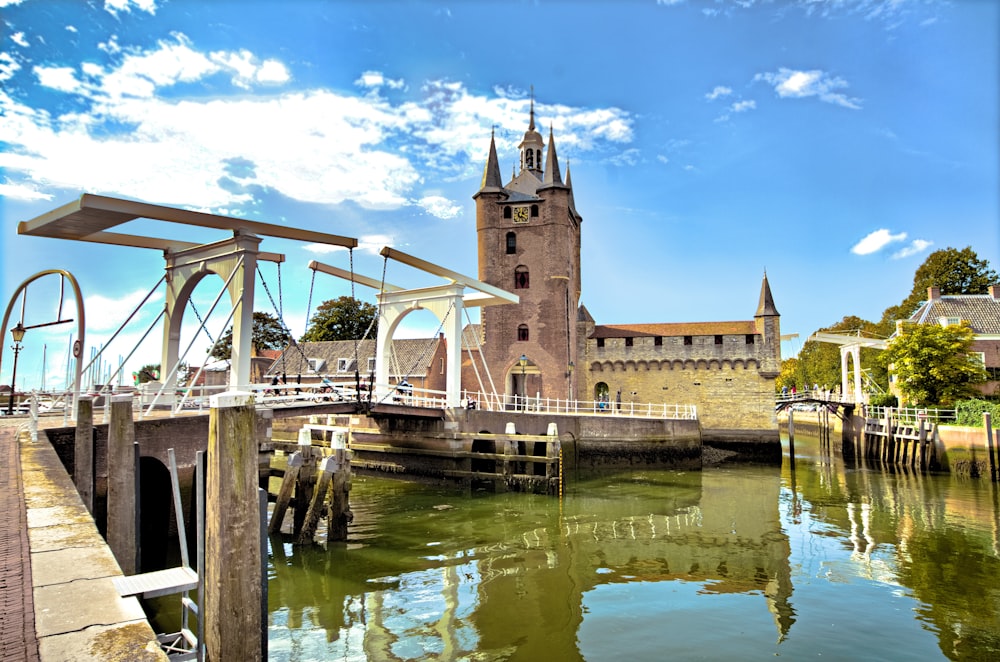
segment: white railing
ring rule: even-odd
[[[557,414],[583,416],[599,416],[693,420],[697,419],[697,407],[693,405],[656,403],[618,402],[594,400],[576,400],[552,398],[528,397],[506,394],[490,394],[478,392],[463,392],[463,405],[471,409],[477,408],[492,411],[516,411],[533,414]]]

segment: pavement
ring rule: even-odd
[[[7,662],[38,661],[39,656],[35,625],[29,539],[16,423],[12,420],[0,428],[0,658]]]
[[[155,636],[136,597],[120,598],[112,580],[123,574],[42,429],[35,443],[27,433],[27,418],[0,419],[0,659],[5,662],[27,660],[46,662],[167,660],[155,641]],[[62,418],[43,420],[43,427],[61,426]]]

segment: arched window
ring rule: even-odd
[[[512,210],[510,206],[505,206],[503,210],[503,218],[506,219],[510,219],[512,216]]]
[[[530,209],[530,213],[531,217],[538,217],[539,213],[539,208],[537,204],[533,204]]]
[[[529,289],[529,269],[522,265],[515,268],[514,279],[514,289]]]
[[[516,232],[508,232],[506,235],[506,254],[515,254],[517,246],[516,237]]]
[[[528,149],[526,152],[526,167],[531,170],[534,166],[534,150]]]
[[[522,324],[518,326],[517,333],[517,341],[529,341],[529,330],[527,325]]]

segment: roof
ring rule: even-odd
[[[597,325],[590,337],[595,338],[614,338],[648,336],[697,336],[720,335],[736,335],[757,334],[756,326],[753,321],[730,321],[726,322],[655,323],[641,324]]]
[[[959,318],[968,322],[975,335],[991,335],[1000,334],[1000,300],[988,294],[970,294],[968,295],[942,295],[938,298],[923,302],[914,314],[910,317],[910,321],[923,324],[938,323],[939,318]]]
[[[318,359],[323,362],[318,372],[325,375],[353,375],[355,367],[355,340],[340,341],[308,342],[297,343],[284,351],[282,357],[277,358],[267,372],[267,376],[302,374],[313,374],[305,360],[310,359]],[[436,337],[419,339],[396,339],[392,341],[392,349],[395,358],[390,361],[389,375],[422,376],[427,373],[429,364],[442,340]],[[366,374],[368,359],[375,357],[376,341],[372,339],[357,340],[357,357],[360,371]],[[340,359],[347,359],[346,370],[338,371],[338,363]]]

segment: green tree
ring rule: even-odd
[[[879,325],[883,335],[891,335],[895,330],[895,320],[907,320],[927,298],[927,289],[932,286],[940,288],[941,294],[986,294],[990,285],[1000,282],[1000,276],[990,268],[988,261],[980,259],[970,246],[960,250],[951,247],[932,252],[916,271],[911,292],[901,304],[886,309]]]
[[[372,304],[360,301],[350,296],[342,296],[335,299],[325,301],[319,305],[316,312],[310,320],[310,326],[300,340],[302,342],[311,342],[362,339],[377,315],[377,308]]]
[[[256,311],[253,314],[252,345],[254,352],[258,353],[266,349],[281,349],[288,343],[290,337],[278,318],[267,313]],[[220,338],[211,354],[213,358],[224,360],[230,359],[232,354],[233,327],[231,326]]]
[[[158,380],[160,376],[160,364],[148,364],[144,365],[135,373],[133,373],[133,379],[139,384],[145,383]]]
[[[936,324],[904,323],[901,332],[890,340],[880,359],[896,375],[898,388],[904,402],[913,405],[950,405],[958,400],[975,394],[974,384],[986,381],[986,373],[980,360],[969,351],[974,339],[972,331],[967,324],[943,326]]]

